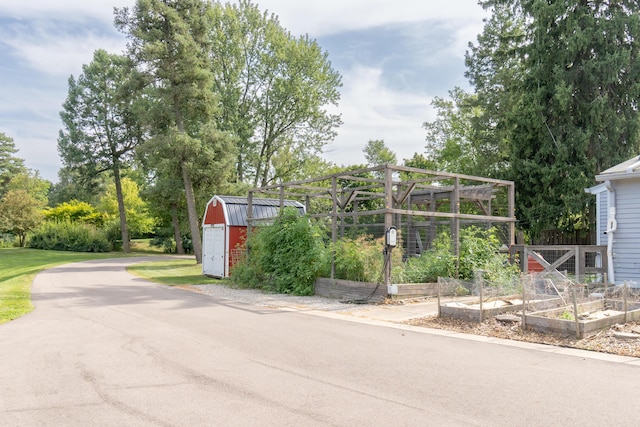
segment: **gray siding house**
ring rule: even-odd
[[[631,286],[640,287],[640,155],[621,163],[608,169],[595,177],[600,184],[584,190],[596,196],[596,221],[597,245],[607,245],[608,269],[609,281],[618,284],[626,282]]]

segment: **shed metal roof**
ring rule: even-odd
[[[596,181],[602,181],[618,179],[624,179],[629,178],[636,177],[640,176],[640,156],[636,156],[632,158],[619,164],[607,169],[600,174],[596,176]]]
[[[216,196],[224,202],[227,209],[227,218],[230,226],[247,226],[248,198],[236,196]],[[254,198],[252,202],[252,214],[254,220],[269,219],[277,217],[280,206],[280,199],[270,199]],[[304,205],[299,202],[291,200],[284,200],[282,204],[285,207],[294,207],[298,209],[299,213],[303,214],[305,211]]]

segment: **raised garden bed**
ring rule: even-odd
[[[318,296],[342,300],[359,300],[366,299],[371,302],[382,302],[387,296],[387,289],[385,285],[377,285],[376,283],[352,281],[346,280],[326,278],[318,278],[315,283],[314,294]]]
[[[411,283],[407,284],[394,284],[390,286],[389,293],[389,297],[395,300],[423,297],[435,297],[438,293],[438,283]]]
[[[480,300],[476,297],[462,301],[448,302],[444,303],[439,306],[439,315],[442,317],[447,317],[470,321],[480,322],[488,318],[494,317],[499,314],[521,311],[523,310],[523,302],[520,295],[514,295],[495,298],[483,301],[480,305]],[[527,310],[541,310],[562,305],[563,301],[559,298],[550,298],[531,301],[527,301]]]
[[[424,297],[432,297],[437,295],[438,289],[438,283],[432,283],[393,284],[388,288],[382,284],[378,285],[374,283],[325,278],[320,278],[316,279],[314,295],[330,298],[350,300],[367,298],[371,295],[370,302],[379,302],[387,298],[397,300]],[[372,295],[375,288],[377,290]]]
[[[640,302],[628,303],[625,314],[624,302],[619,300],[609,300],[599,299],[577,305],[578,311],[578,320],[574,318],[572,308],[565,307],[531,313],[525,316],[525,329],[546,333],[553,333],[565,336],[575,335],[579,337],[587,336],[616,324],[623,324],[627,322],[640,320]]]

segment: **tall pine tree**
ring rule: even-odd
[[[128,53],[142,76],[147,98],[150,102],[147,115],[144,119],[150,136],[147,149],[172,158],[178,163],[185,192],[188,218],[196,263],[202,263],[202,249],[197,207],[193,179],[202,163],[226,164],[220,157],[234,155],[230,139],[215,129],[215,107],[217,103],[213,91],[213,78],[208,56],[210,52],[209,36],[212,26],[212,12],[211,3],[205,0],[138,0],[133,9],[124,8],[116,11],[116,26],[129,37]],[[223,176],[226,171],[222,168],[216,170],[212,167],[207,171]]]
[[[489,0],[481,3],[494,10],[494,17],[501,16],[501,26],[487,27],[470,53],[469,74],[483,104],[491,113],[491,122],[500,132],[494,136],[506,139],[509,148],[511,177],[516,183],[517,216],[521,227],[535,235],[545,228],[583,229],[588,225],[591,199],[582,189],[593,184],[593,177],[606,168],[636,154],[640,146],[638,136],[639,127],[638,102],[640,95],[640,15],[636,0],[569,0],[553,1],[531,0]],[[522,32],[510,31],[519,28],[510,24],[522,22]]]

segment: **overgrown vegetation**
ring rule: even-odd
[[[398,283],[427,283],[437,281],[438,277],[456,277],[462,280],[470,281],[474,279],[477,272],[482,271],[487,285],[493,284],[503,286],[511,282],[511,278],[518,275],[519,271],[517,265],[510,265],[506,254],[500,253],[501,244],[495,229],[484,229],[474,226],[460,229],[460,256],[457,260],[453,250],[451,235],[447,232],[440,233],[434,241],[431,249],[422,253],[419,257],[410,258],[405,265],[395,266],[393,282]]]
[[[315,279],[326,269],[328,252],[323,237],[327,234],[319,225],[311,221],[305,216],[300,216],[295,208],[283,208],[273,225],[260,227],[250,234],[249,238],[246,243],[251,254],[233,268],[233,281],[247,287],[263,289],[268,292],[301,295],[309,295],[313,294]]]
[[[347,238],[338,240],[332,247],[335,261],[335,277],[339,279],[367,282],[380,282],[382,275],[382,271],[384,259],[381,255],[381,249],[383,244],[380,238],[375,240],[368,236],[364,236],[353,239]],[[330,259],[328,259],[328,264],[325,268],[325,276],[330,275]]]
[[[315,279],[322,276],[327,277],[331,274],[331,263],[333,258],[335,265],[334,278],[339,279],[379,283],[383,280],[384,255],[382,251],[384,245],[382,239],[374,239],[369,236],[339,239],[334,245],[328,241],[325,229],[304,216],[299,216],[295,210],[284,209],[272,225],[262,226],[252,233],[246,243],[250,255],[234,266],[231,279],[240,286],[260,289],[270,292],[304,295],[312,294]],[[403,263],[401,245],[392,251],[392,283],[425,283],[437,281],[438,277],[457,277],[463,280],[473,280],[478,271],[482,271],[486,285],[504,287],[511,283],[511,279],[519,274],[518,266],[508,264],[507,255],[500,252],[501,244],[495,229],[484,230],[478,227],[461,228],[460,243],[460,257],[456,258],[452,246],[452,240],[448,232],[440,233],[429,250]]]
[[[409,258],[404,265],[393,265],[393,281],[397,283],[427,283],[437,281],[437,277],[451,277],[455,276],[456,264],[456,260],[453,252],[451,239],[449,233],[440,233],[433,242],[430,250],[424,252],[418,257]]]
[[[42,224],[35,230],[31,233],[28,243],[29,248],[50,250],[80,252],[109,252],[113,246],[112,242],[109,242],[106,231],[95,227],[89,224],[66,221],[49,221]]]

